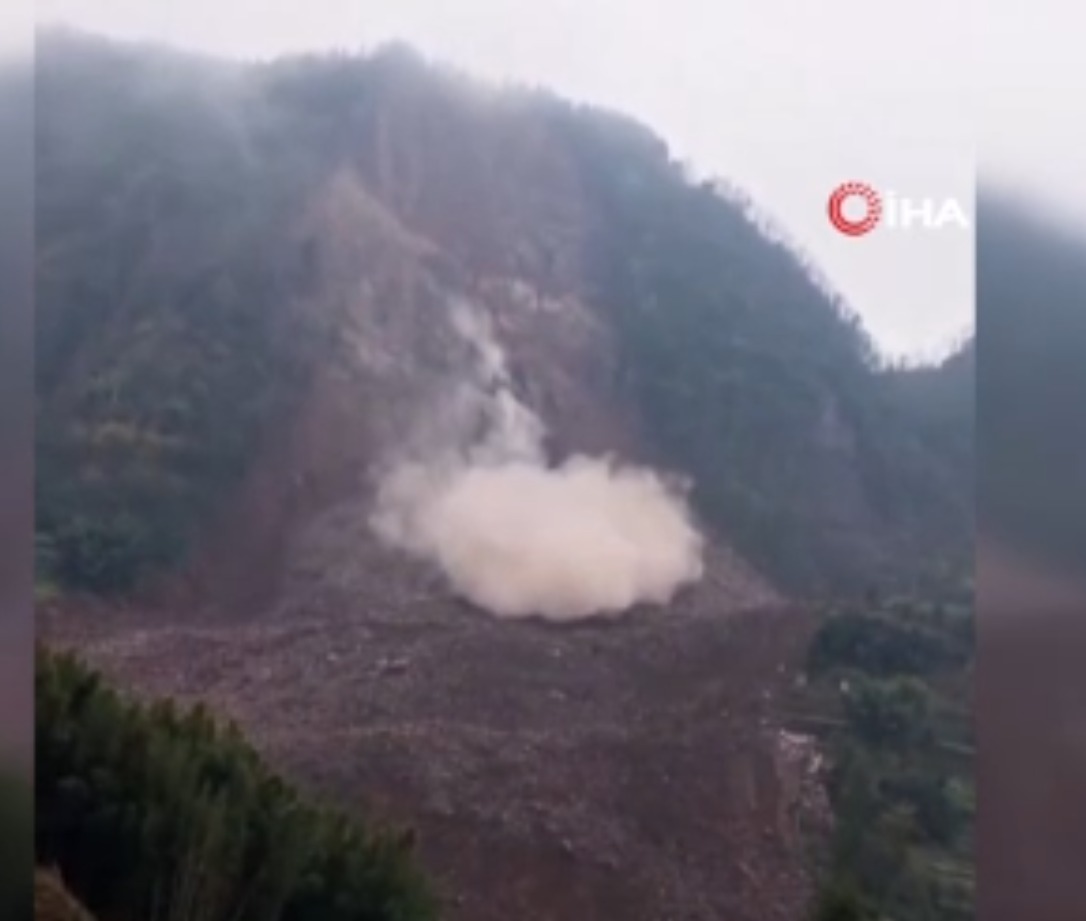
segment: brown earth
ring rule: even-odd
[[[497,620],[448,598],[433,596],[387,608],[315,610],[282,620],[184,626],[124,617],[84,619],[73,612],[43,612],[43,628],[57,643],[74,643],[86,657],[123,684],[143,693],[204,700],[239,722],[263,751],[295,780],[339,802],[417,828],[423,862],[435,874],[451,920],[658,921],[669,918],[712,921],[799,921],[809,895],[806,843],[799,827],[820,828],[825,806],[803,778],[816,767],[816,756],[783,731],[780,709],[810,622],[801,611],[783,608],[729,614],[696,608],[688,597],[668,610],[635,611],[617,621],[568,626]]]

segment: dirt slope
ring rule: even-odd
[[[809,624],[802,612],[779,607],[723,616],[687,596],[667,611],[637,611],[619,621],[573,627],[499,621],[438,595],[386,608],[320,610],[278,621],[196,626],[155,626],[98,618],[96,631],[77,636],[64,616],[44,619],[53,636],[75,642],[91,661],[139,692],[202,699],[237,720],[289,775],[334,799],[416,827],[425,863],[436,875],[452,921],[488,921],[513,917],[535,921],[660,921],[665,918],[740,921],[799,921],[808,892],[801,825],[817,828],[825,813],[812,778],[817,756],[781,731],[779,706]]]

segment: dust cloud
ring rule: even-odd
[[[447,394],[430,425],[422,426],[405,452],[379,479],[371,525],[383,541],[437,565],[458,593],[498,617],[537,616],[558,621],[617,614],[640,602],[665,603],[682,587],[701,578],[703,541],[689,513],[683,489],[647,469],[624,465],[609,457],[574,456],[557,465],[548,465],[543,447],[544,425],[513,393],[502,349],[490,330],[486,315],[469,304],[457,302],[452,313],[454,329],[471,351],[471,373]]]

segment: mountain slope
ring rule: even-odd
[[[369,375],[357,392],[384,390],[379,404],[336,427],[365,428],[418,381],[392,383],[386,366],[410,355],[416,371],[444,360],[439,301],[468,295],[495,315],[525,401],[549,425],[555,457],[576,448],[619,450],[693,478],[696,507],[717,535],[779,586],[804,593],[916,577],[935,556],[961,552],[968,542],[969,510],[948,483],[962,459],[941,449],[901,402],[856,324],[787,249],[764,238],[736,203],[686,181],[661,140],[626,118],[572,106],[537,92],[495,91],[428,66],[395,46],[368,58],[303,59],[243,67],[61,34],[43,38],[39,84],[39,501],[43,560],[61,584],[107,591],[128,590],[148,573],[191,558],[222,506],[322,388],[331,356],[354,350],[341,372]],[[374,463],[382,437],[370,432],[356,444],[342,468]],[[350,474],[326,469],[305,474],[328,505],[332,479]],[[950,407],[963,427],[971,410],[954,394],[933,411]]]
[[[738,200],[688,182],[660,139],[630,120],[525,90],[494,91],[391,47],[368,57],[325,56],[243,66],[54,32],[39,47],[39,555],[55,602],[41,607],[41,631],[55,645],[71,645],[127,688],[206,702],[239,722],[273,763],[306,788],[419,829],[419,852],[452,921],[701,918],[798,921],[814,889],[807,846],[826,834],[818,752],[809,739],[786,733],[785,705],[815,619],[781,598],[918,580],[969,551],[962,440],[973,412],[957,359],[912,376],[880,367],[860,328],[795,254],[761,234]],[[380,541],[369,524],[383,471],[403,455],[426,455],[445,436],[477,435],[455,398],[481,361],[504,368],[491,405],[538,421],[546,462],[611,455],[686,480],[705,539],[702,577],[661,603],[632,605],[620,618],[562,625],[496,618],[470,604],[433,568]],[[465,304],[489,332],[482,349],[469,347],[455,317]]]

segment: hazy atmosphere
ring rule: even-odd
[[[893,9],[850,0],[827,7],[789,0],[758,3],[648,0],[534,4],[513,0],[473,0],[447,7],[432,0],[380,3],[369,0],[328,0],[272,5],[244,0],[213,3],[201,0],[174,7],[131,0],[44,0],[37,6],[41,23],[64,22],[118,36],[148,38],[231,56],[264,57],[297,50],[330,48],[363,49],[395,37],[483,76],[542,84],[568,96],[617,107],[651,124],[700,175],[726,177],[740,184],[813,256],[858,311],[881,348],[894,354],[937,354],[972,323],[972,233],[961,228],[881,230],[861,239],[845,238],[832,229],[825,215],[828,195],[841,181],[858,180],[911,199],[955,197],[970,214],[974,173],[973,16],[969,6],[920,2]]]

